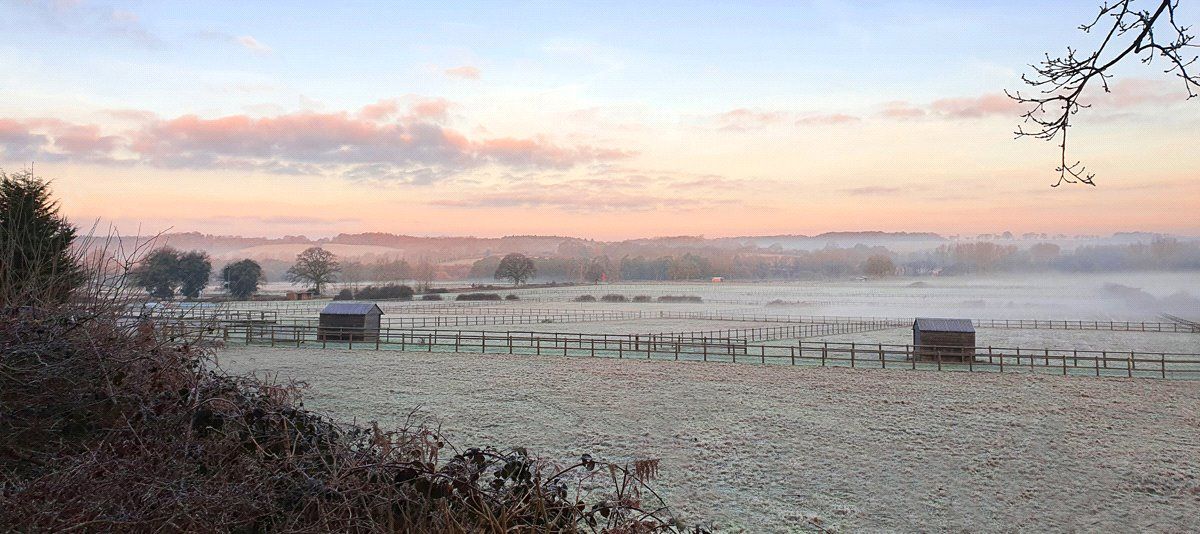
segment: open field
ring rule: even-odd
[[[459,445],[527,446],[546,456],[569,459],[586,451],[613,459],[662,458],[660,487],[684,518],[711,520],[731,530],[778,532],[812,530],[811,520],[833,530],[1188,531],[1200,526],[1200,383],[1155,380],[839,369],[495,355],[254,348],[230,348],[219,354],[220,364],[234,372],[266,371],[311,383],[308,406],[342,417],[396,422],[416,406],[438,417],[448,435]]]

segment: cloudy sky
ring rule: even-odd
[[[1097,185],[1054,188],[1057,149],[1050,142],[1012,139],[1021,110],[1002,96],[1040,55],[1094,40],[1074,29],[1096,13],[1097,1],[733,2],[387,2],[132,2],[0,0],[0,168],[11,171],[29,167],[54,181],[66,212],[76,221],[113,221],[123,232],[173,230],[268,236],[373,231],[429,235],[549,234],[612,238],[687,234],[717,236],[880,229],[956,233],[1015,231],[1094,233],[1140,230],[1200,235],[1200,98],[1188,102],[1181,85],[1154,66],[1131,65],[1120,70],[1109,94],[1092,94],[1072,133],[1072,153],[1097,174]],[[1200,9],[1185,1],[1183,22],[1200,23]]]

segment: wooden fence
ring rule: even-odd
[[[361,330],[348,329],[329,337],[349,337],[350,341],[332,341],[319,335],[315,327],[292,325],[252,324],[212,326],[198,332],[194,326],[180,323],[161,326],[163,335],[200,337],[230,344],[438,352],[605,357],[689,361],[772,364],[796,366],[836,366],[856,368],[892,368],[986,372],[1026,372],[1097,376],[1148,377],[1168,379],[1200,379],[1200,354],[1114,350],[1038,349],[1007,347],[974,347],[975,357],[945,362],[940,351],[951,347],[797,341],[792,344],[758,344],[731,337],[677,334],[592,334],[549,332],[498,332],[453,330],[381,329],[367,341],[355,341],[353,334],[362,334]]]
[[[647,319],[674,319],[797,324],[835,324],[862,323],[874,325],[891,325],[892,329],[912,325],[913,318],[899,318],[852,316],[750,314],[727,312],[652,310],[621,310],[522,308],[485,307],[465,312],[463,308],[439,304],[435,311],[414,312],[409,309],[392,308],[388,311],[413,314],[417,316],[399,317],[385,315],[382,319],[384,326],[396,328],[437,328],[441,327],[584,322]],[[1035,329],[1137,332],[1200,333],[1200,324],[1175,318],[1169,322],[1024,319],[972,319],[976,328],[1009,329]],[[320,307],[290,312],[212,308],[169,308],[151,311],[146,314],[153,318],[230,321],[256,321],[295,325],[316,324]],[[401,305],[405,308],[418,309],[426,306]],[[440,311],[451,311],[457,315],[440,314]]]

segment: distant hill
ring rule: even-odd
[[[863,231],[859,232],[828,232],[813,236],[799,235],[751,236],[725,238],[717,241],[736,243],[741,246],[753,246],[763,248],[769,248],[776,246],[785,250],[814,250],[835,246],[845,248],[861,245],[870,247],[881,246],[896,250],[933,247],[948,241],[945,237],[935,233],[921,232],[900,232]]]

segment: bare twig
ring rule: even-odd
[[[1150,65],[1157,57],[1168,64],[1164,72],[1179,77],[1189,98],[1197,97],[1200,81],[1189,69],[1197,60],[1197,55],[1187,53],[1195,46],[1189,26],[1180,25],[1176,18],[1178,0],[1154,0],[1158,4],[1152,9],[1142,9],[1139,0],[1118,0],[1105,3],[1092,21],[1078,28],[1088,34],[1107,20],[1112,21],[1098,47],[1090,54],[1080,55],[1078,50],[1068,47],[1064,57],[1051,57],[1048,53],[1039,64],[1031,65],[1033,76],[1022,75],[1023,82],[1034,90],[1033,95],[1006,91],[1009,97],[1030,107],[1022,116],[1024,123],[1015,132],[1017,136],[1048,140],[1058,139],[1060,148],[1059,177],[1053,188],[1065,183],[1080,183],[1094,186],[1095,175],[1087,171],[1080,161],[1071,162],[1068,156],[1068,133],[1073,116],[1090,105],[1081,102],[1085,89],[1091,85],[1099,84],[1105,92],[1110,92],[1111,69],[1129,57],[1140,57],[1141,63]]]

